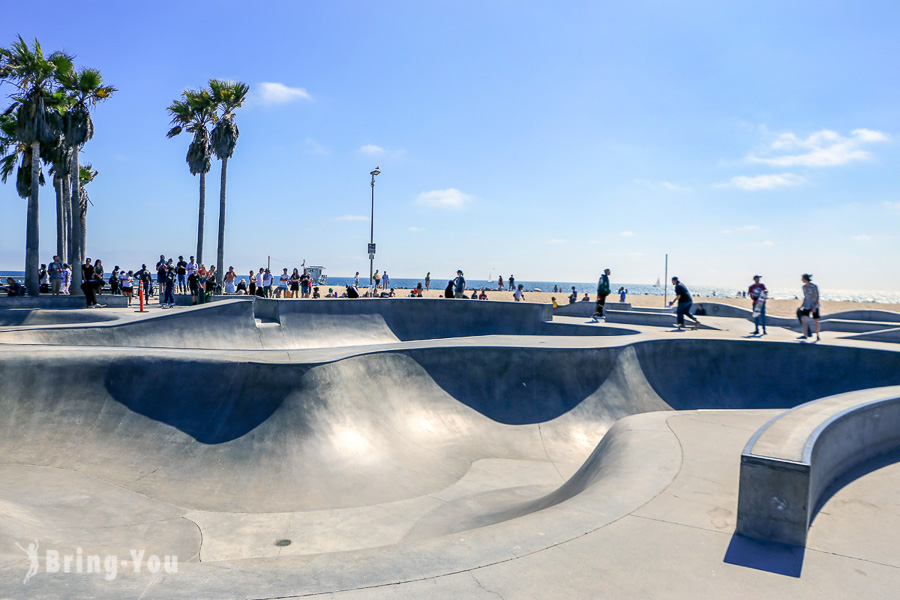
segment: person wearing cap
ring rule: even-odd
[[[457,277],[453,280],[454,294],[454,298],[465,298],[466,281],[461,270],[457,270]]]
[[[604,310],[606,298],[610,292],[610,287],[609,276],[611,272],[609,268],[606,268],[599,278],[597,292],[597,296],[595,312],[592,318],[593,322],[598,322],[600,318],[604,318]]]
[[[693,304],[691,295],[685,285],[679,281],[678,277],[673,276],[671,279],[672,283],[675,287],[675,298],[669,304],[670,308],[673,304],[677,304],[676,315],[677,313],[676,325],[678,329],[684,328],[684,317],[687,316],[695,322],[698,329],[701,323],[690,313]]]
[[[766,335],[766,310],[767,290],[765,285],[760,282],[762,275],[753,275],[754,283],[748,287],[748,294],[752,301],[752,307],[754,318],[755,329],[752,335],[759,335],[759,329],[762,328],[762,335]]]
[[[797,339],[806,339],[808,330],[808,321],[810,316],[812,316],[816,333],[816,340],[820,341],[820,334],[819,311],[820,307],[819,298],[819,291],[817,285],[811,282],[812,274],[802,274],[803,289],[803,302],[800,309],[801,311],[802,335]]]

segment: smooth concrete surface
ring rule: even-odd
[[[555,316],[590,317],[596,312],[596,301],[588,302],[579,301],[571,304],[565,304],[559,303],[559,306],[552,311]],[[605,310],[631,310],[631,303],[605,302]]]
[[[18,296],[14,297],[0,296],[0,311],[8,309],[85,309],[86,301],[84,296],[42,294],[36,297],[32,296]],[[104,294],[98,297],[98,302],[103,305],[118,308],[127,307],[127,297],[119,295]]]
[[[410,300],[405,304],[385,300],[333,301],[327,311],[314,302],[220,302],[197,308],[117,312],[123,323],[4,327],[0,337],[0,598],[498,598],[745,598],[751,595],[817,599],[824,588],[836,597],[893,597],[900,571],[891,543],[865,544],[845,530],[879,531],[877,524],[900,524],[884,487],[896,481],[875,470],[833,492],[812,524],[805,553],[735,537],[740,450],[756,430],[784,410],[828,395],[900,384],[900,356],[890,344],[842,340],[827,332],[820,344],[798,343],[793,332],[773,330],[766,338],[749,337],[745,320],[709,317],[716,330],[674,332],[655,327],[590,324],[575,316],[550,320],[545,308],[519,311],[514,303]],[[121,558],[116,574],[49,572],[45,551]],[[133,549],[179,557],[177,574],[153,569],[129,556]],[[23,583],[31,563],[22,549],[36,539],[41,548],[35,575]]]
[[[742,454],[737,533],[752,538],[805,547],[808,528],[813,519],[822,494],[841,476],[874,457],[900,449],[900,386],[891,386],[843,394],[813,401],[786,412],[769,422],[750,439]]]

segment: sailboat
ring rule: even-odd
[[[657,280],[653,287],[657,287],[656,288],[660,287],[660,280],[658,277]]]

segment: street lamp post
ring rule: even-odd
[[[371,205],[370,228],[370,242],[368,248],[370,263],[370,272],[369,289],[374,295],[373,280],[374,271],[373,270],[375,253],[374,234],[374,195],[375,177],[380,174],[380,168],[376,166],[376,169],[370,172],[371,178]]]

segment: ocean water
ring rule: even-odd
[[[861,302],[900,303],[900,292],[893,291],[828,289],[820,286],[820,292],[822,300]],[[525,292],[532,291],[552,292],[555,286],[561,296],[557,299],[561,301],[570,293],[573,286],[580,295],[587,293],[593,298],[596,292],[596,282],[553,282],[522,280],[516,279],[516,285],[523,284]],[[627,291],[627,295],[673,295],[672,285],[666,287],[643,284],[624,283],[611,281],[612,297],[618,298],[617,290],[623,286]],[[695,285],[685,282],[692,295],[702,297],[737,297],[748,288],[722,286]],[[319,288],[324,292],[330,287],[342,291],[345,286],[354,282],[352,277],[329,276],[325,285]],[[801,295],[801,286],[797,285],[796,289],[769,289],[769,297],[773,299],[793,299]],[[411,289],[420,283],[424,284],[424,279],[400,278],[391,278],[391,287],[398,289]],[[467,288],[472,289],[497,289],[497,281],[489,282],[485,280],[467,279]],[[0,271],[0,277],[4,279],[9,276],[21,281],[24,277],[24,271]],[[443,290],[450,279],[431,278],[431,289]],[[360,277],[360,287],[368,286],[368,278]],[[504,279],[504,289],[508,290],[508,282]],[[238,280],[242,278],[247,279],[249,275],[239,275]]]

